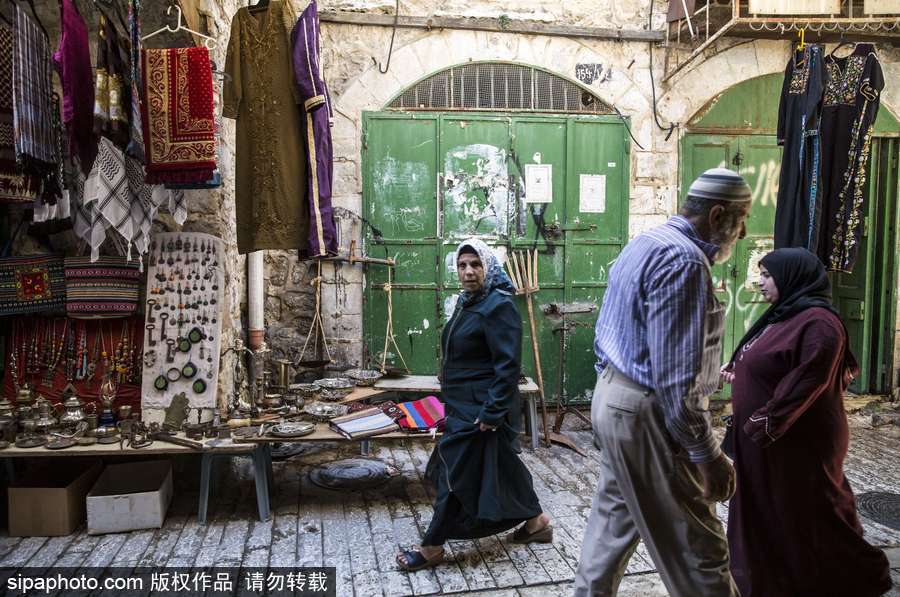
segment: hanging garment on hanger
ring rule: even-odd
[[[55,147],[51,111],[52,84],[51,77],[51,51],[46,37],[39,26],[17,4],[13,3],[14,26],[13,71],[14,129],[16,158],[23,172],[43,176],[55,170],[54,159]]]
[[[131,109],[131,122],[130,141],[127,149],[128,154],[144,162],[144,146],[140,100],[142,84],[141,55],[141,33],[140,10],[140,0],[129,0],[128,11],[128,25],[130,41]]]
[[[858,44],[852,54],[843,58],[830,57],[825,61],[826,75],[821,121],[822,157],[822,170],[825,175],[820,234],[817,246],[810,249],[818,254],[827,268],[834,271],[851,272],[857,258],[859,240],[862,232],[864,194],[872,133],[885,80],[872,44]]]
[[[306,249],[308,242],[309,212],[306,197],[306,158],[302,135],[301,111],[294,86],[289,33],[296,21],[283,0],[271,0],[266,11],[252,13],[245,7],[239,9],[232,22],[225,71],[229,78],[224,84],[223,116],[237,120],[236,153],[236,200],[238,249],[242,253],[265,249]]]
[[[294,78],[299,96],[302,102],[304,119],[303,125],[307,154],[307,193],[310,218],[308,243],[305,257],[318,257],[338,253],[337,237],[332,208],[333,152],[331,129],[333,118],[328,90],[323,78],[320,60],[320,33],[317,3],[313,0],[303,12],[292,33],[293,61]]]
[[[0,203],[29,203],[37,200],[41,185],[37,178],[20,172],[16,163],[14,124],[13,89],[13,33],[11,28],[0,23]]]
[[[60,79],[63,93],[62,121],[66,128],[69,141],[67,155],[79,154],[80,161],[89,173],[97,152],[97,141],[93,131],[94,90],[92,66],[87,26],[72,0],[60,0],[60,13],[61,32],[58,50],[53,56]]]
[[[821,150],[819,132],[819,118],[825,81],[824,56],[824,47],[816,44],[806,44],[802,50],[795,50],[786,68],[779,109],[777,136],[778,143],[784,146],[776,207],[774,235],[775,248],[790,247],[800,247],[809,248],[817,240],[821,210]]]
[[[99,136],[103,136],[111,140],[122,149],[127,148],[130,138],[131,89],[130,74],[128,64],[128,54],[125,49],[126,45],[119,35],[116,28],[102,14],[99,19],[97,50],[97,65],[95,85],[94,124],[94,133]]]
[[[208,180],[216,167],[216,135],[213,111],[212,75],[207,47],[192,48],[142,49],[142,58],[144,77],[143,114],[147,182],[151,184],[198,182]]]

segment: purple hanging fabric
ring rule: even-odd
[[[331,131],[332,113],[327,88],[322,78],[319,56],[320,32],[316,1],[313,0],[301,15],[291,34],[292,56],[295,82],[302,104],[304,120],[304,141],[307,145],[308,167],[308,198],[310,215],[309,238],[306,254],[301,250],[301,257],[318,257],[337,253],[337,236],[332,210],[333,154]]]
[[[60,0],[61,22],[61,33],[59,47],[53,57],[61,80],[63,93],[63,122],[67,129],[69,140],[69,152],[71,156],[78,155],[85,174],[89,172],[97,153],[97,140],[93,133],[94,80],[87,27],[75,4],[70,0]]]

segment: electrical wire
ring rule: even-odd
[[[654,118],[656,124],[660,130],[668,131],[665,140],[669,140],[677,126],[677,123],[670,123],[668,127],[661,124],[658,113],[657,106],[657,101],[653,68],[653,41],[648,42],[649,56],[649,74],[651,86],[652,105]],[[649,21],[648,30],[652,31],[653,25],[652,19],[653,13],[654,0],[650,0],[649,14],[648,23]],[[684,16],[689,19],[689,14]]]

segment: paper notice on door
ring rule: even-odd
[[[552,203],[552,164],[529,164],[525,166],[526,192],[525,203]]]
[[[580,174],[579,209],[580,213],[605,213],[606,195],[606,175],[596,175]]]

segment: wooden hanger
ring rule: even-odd
[[[209,49],[214,49],[218,46],[215,39],[209,36],[193,30],[183,25],[181,8],[177,5],[170,5],[166,12],[167,16],[171,15],[173,7],[177,12],[177,26],[173,28],[172,26],[167,25],[153,32],[142,37],[141,40],[144,41],[150,38],[165,32],[172,33],[176,33],[179,31],[185,31],[194,35],[202,39],[205,46]]]

